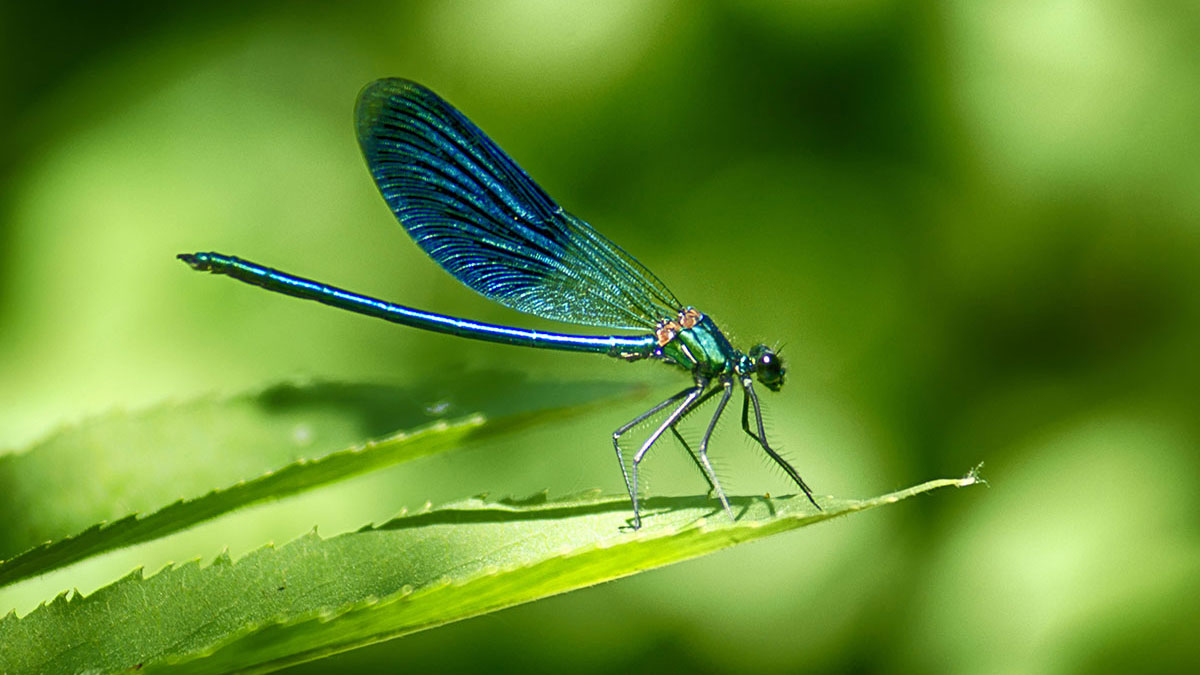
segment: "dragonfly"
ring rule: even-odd
[[[656,275],[581,219],[564,210],[468,118],[428,88],[406,79],[388,78],[369,83],[359,95],[355,112],[357,137],[369,171],[389,208],[417,245],[453,277],[485,297],[520,312],[572,324],[638,332],[634,335],[597,336],[551,332],[484,323],[390,303],[217,252],[200,252],[176,256],[196,270],[224,275],[272,291],[429,331],[502,344],[604,355],[626,361],[653,360],[676,366],[690,374],[691,384],[613,431],[612,440],[633,510],[632,529],[640,529],[639,466],[668,430],[682,444],[731,519],[736,519],[708,456],[710,439],[737,386],[743,391],[741,427],[820,510],[812,492],[796,470],[768,442],[754,380],[774,392],[783,387],[786,371],[778,353],[761,343],[744,352],[735,348],[709,316],[680,302]],[[719,398],[698,446],[693,450],[676,428],[683,419],[713,398]],[[626,433],[665,411],[665,415],[633,453],[628,469],[621,441]]]

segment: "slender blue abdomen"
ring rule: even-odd
[[[560,334],[481,323],[423,311],[387,302],[286,273],[235,257],[212,252],[181,254],[177,257],[197,270],[222,274],[265,289],[304,299],[315,300],[324,304],[408,326],[467,338],[512,345],[601,354],[631,360],[649,357],[656,347],[655,336],[591,336]]]

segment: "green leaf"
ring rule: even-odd
[[[701,497],[648,499],[642,530],[628,531],[628,499],[590,495],[555,501],[540,497],[522,501],[470,499],[328,539],[310,534],[280,548],[265,547],[234,563],[225,555],[206,567],[190,562],[143,579],[141,570],[88,596],[61,596],[19,620],[13,613],[0,621],[0,672],[73,672],[88,668],[108,673],[137,667],[181,673],[264,672],[703,555],[738,544],[945,487],[979,483],[974,472],[962,479],[932,481],[909,489],[867,500],[820,499],[824,510],[816,511],[804,497],[743,497],[730,500],[739,519],[732,523],[712,500]]]
[[[472,439],[512,432],[550,416],[563,415],[630,388],[619,385],[531,383],[510,374],[482,373],[456,377],[436,391],[384,385],[319,383],[278,385],[254,394],[164,406],[140,413],[109,415],[59,433],[22,454],[0,456],[0,511],[7,519],[0,536],[0,564],[0,587],[107,551],[154,539],[250,504],[289,495],[386,466],[443,451]],[[362,439],[413,427],[418,430],[363,444]],[[447,414],[461,416],[455,421],[430,421]]]

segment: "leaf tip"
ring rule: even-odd
[[[980,462],[967,473],[958,483],[958,487],[965,487],[977,484],[988,486],[988,481],[981,476],[984,463]]]

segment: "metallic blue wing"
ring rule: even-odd
[[[642,330],[652,329],[660,319],[674,318],[682,305],[654,274],[583,221],[563,210],[504,152],[460,112],[428,89],[404,79],[382,79],[369,84],[360,95],[356,111],[358,139],[373,178],[392,211],[416,243],[448,272],[478,293],[516,310],[571,323]]]

